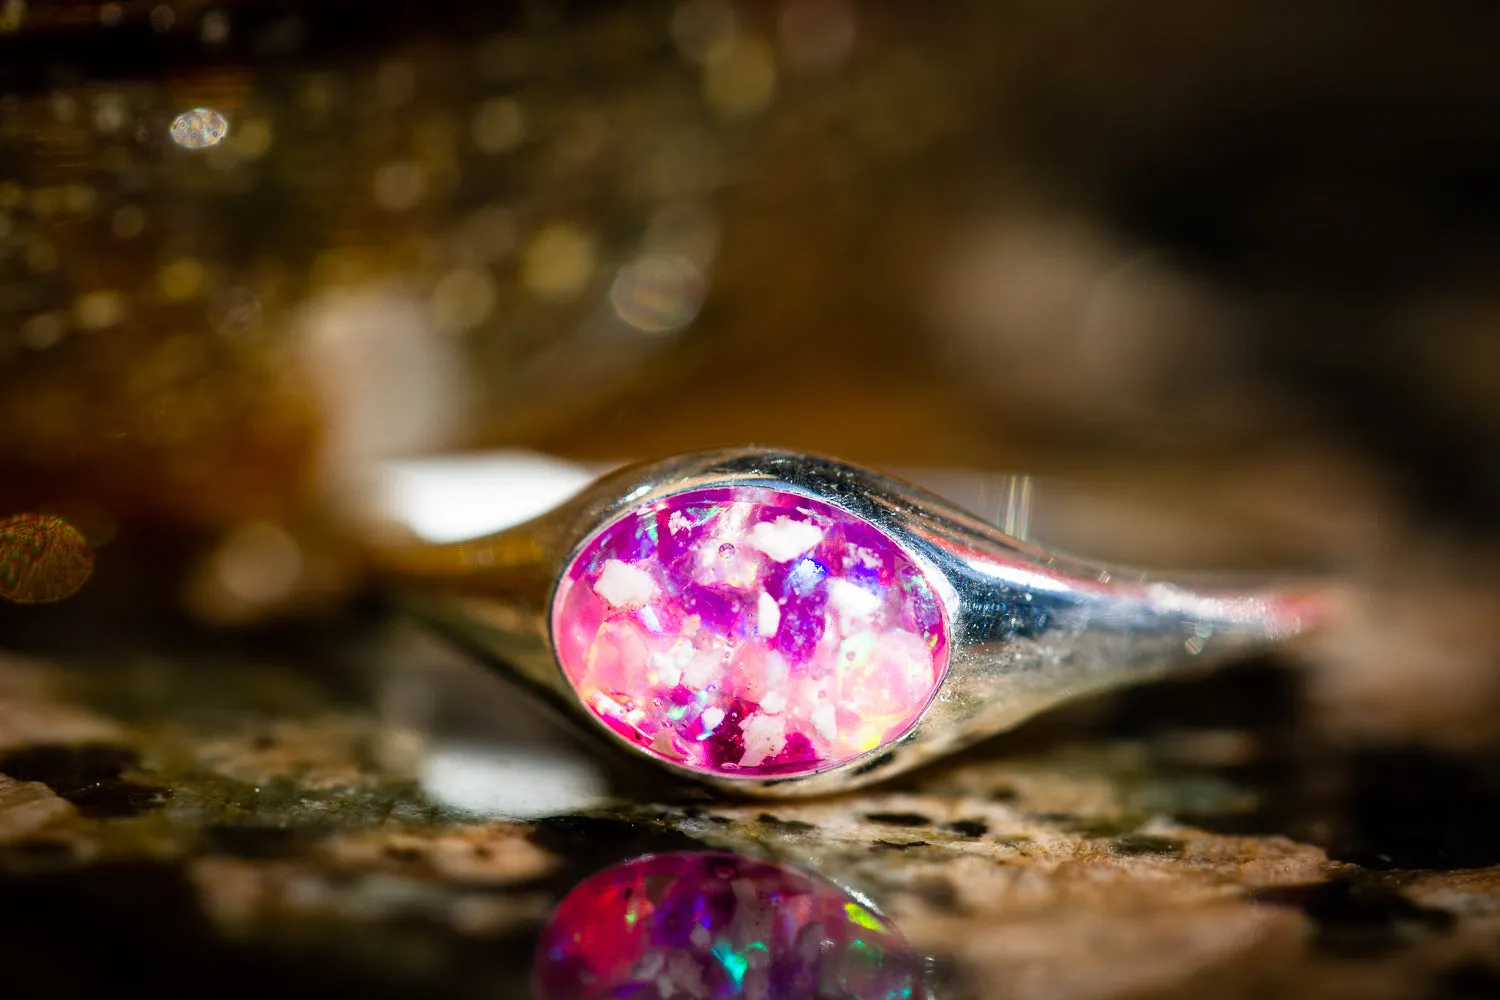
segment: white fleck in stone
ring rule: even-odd
[[[662,632],[662,626],[654,608],[648,604],[642,607],[639,613],[639,619],[651,632],[658,633]]]
[[[838,733],[834,707],[830,704],[824,704],[812,713],[811,720],[817,733],[825,740],[832,741],[837,738]]]
[[[828,604],[838,617],[842,631],[848,634],[857,625],[866,621],[879,609],[882,603],[880,596],[845,579],[835,578],[828,581]]]
[[[654,595],[656,588],[654,581],[646,571],[619,560],[607,560],[593,588],[595,592],[615,608],[644,604]]]
[[[816,525],[788,517],[781,517],[772,522],[761,522],[752,529],[746,540],[751,547],[764,553],[776,562],[787,562],[807,552],[822,540],[823,532]]]
[[[756,713],[742,726],[742,736],[745,750],[742,759],[738,762],[741,767],[757,767],[768,757],[774,756],[784,748],[786,741],[785,720],[768,714]]]
[[[769,692],[760,700],[760,707],[762,711],[771,715],[777,715],[785,709],[787,702],[784,693],[778,690]]]
[[[767,592],[761,591],[758,599],[757,616],[757,630],[762,638],[769,638],[775,636],[779,628],[781,617],[780,608],[775,599]]]
[[[725,716],[724,711],[716,706],[711,706],[703,711],[700,717],[700,721],[702,722],[705,735],[712,733],[723,720]]]
[[[767,690],[774,690],[786,684],[790,676],[790,666],[779,652],[771,651],[767,655],[764,661],[763,668],[764,683]]]
[[[617,701],[605,694],[600,693],[596,695],[594,702],[597,711],[602,714],[607,713],[614,715],[621,715],[625,714],[624,709]]]
[[[652,750],[664,756],[674,759],[680,759],[684,756],[672,741],[670,729],[661,729],[653,739],[651,745]]]
[[[691,527],[691,522],[687,516],[681,511],[674,511],[670,516],[668,522],[669,531],[674,535]]]
[[[686,668],[683,673],[682,680],[683,684],[691,690],[702,690],[719,673],[722,662],[719,655],[710,650],[699,653]]]
[[[696,924],[690,934],[690,940],[694,946],[700,949],[706,949],[713,941],[712,934],[704,924]]]
[[[649,661],[651,666],[656,673],[659,683],[667,688],[675,687],[679,682],[682,676],[682,671],[675,661],[674,657],[667,654],[658,652],[651,654]]]
[[[663,950],[647,950],[634,970],[639,979],[649,979],[659,976],[665,967],[666,957]],[[663,976],[662,981],[666,983],[666,989],[662,995],[669,998],[672,994],[670,980]]]

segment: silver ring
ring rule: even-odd
[[[782,450],[743,448],[689,454],[621,469],[593,481],[554,508],[504,530],[446,544],[386,538],[372,553],[378,570],[411,609],[429,622],[479,645],[506,671],[628,752],[725,793],[774,797],[827,794],[882,780],[996,734],[1059,702],[1259,650],[1299,634],[1327,617],[1334,590],[1317,583],[1208,591],[1155,580],[1143,573],[1067,558],[1013,537],[953,504],[901,481],[835,460]]]

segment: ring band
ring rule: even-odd
[[[377,569],[424,619],[480,645],[507,672],[639,756],[727,793],[774,796],[822,794],[868,784],[968,746],[1068,698],[1163,676],[1177,669],[1265,648],[1304,631],[1327,617],[1332,590],[1316,584],[1224,591],[1191,589],[1052,553],[1017,539],[946,501],[899,480],[827,458],[780,450],[744,448],[690,454],[624,468],[596,480],[550,511],[495,533],[446,544],[382,544],[373,554]]]

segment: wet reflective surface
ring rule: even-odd
[[[585,1000],[589,998],[745,998],[804,997],[810,1000],[904,1000],[919,994],[922,963],[883,917],[849,892],[792,868],[725,853],[682,852],[636,858],[588,878],[567,895],[542,932],[533,973],[541,1000]]]
[[[793,803],[714,801],[594,751],[467,658],[417,632],[346,623],[337,633],[284,637],[213,654],[0,659],[0,951],[11,997],[89,997],[116,988],[169,992],[189,977],[231,997],[326,997],[330,990],[377,997],[753,996],[756,982],[812,984],[769,996],[899,997],[907,982],[937,999],[1198,996],[1207,984],[1261,983],[1280,996],[1406,997],[1491,979],[1500,873],[1491,803],[1500,787],[1483,758],[1388,747],[1379,754],[1343,750],[1319,740],[1298,705],[1296,675],[1269,664],[1137,691],[1049,715],[960,759],[858,795]]]

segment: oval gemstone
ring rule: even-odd
[[[921,961],[886,920],[839,887],[794,869],[724,853],[684,852],[644,857],[615,866],[585,880],[567,895],[540,936],[533,972],[537,995],[545,1000],[606,997],[655,998],[766,998],[900,1000],[914,996],[920,985]]]
[[[559,661],[583,704],[609,728],[665,761],[719,777],[801,776],[846,763],[905,734],[923,714],[947,669],[948,639],[936,592],[918,565],[885,534],[863,519],[820,501],[760,486],[687,491],[642,505],[604,527],[584,545],[562,576],[552,606],[552,633]]]

